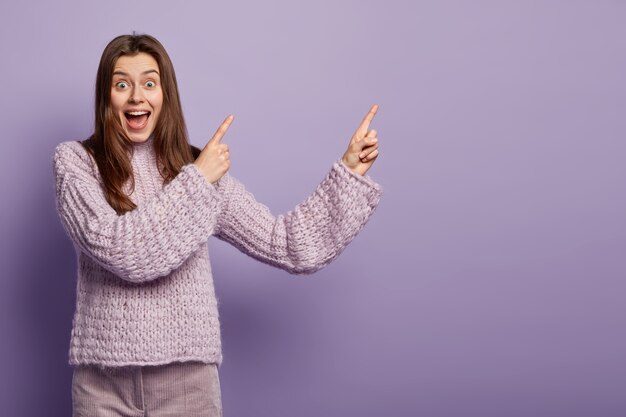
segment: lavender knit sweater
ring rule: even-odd
[[[97,364],[102,366],[153,365],[192,360],[220,364],[222,359],[218,310],[209,258],[207,239],[212,235],[229,242],[252,257],[295,274],[311,273],[330,263],[360,231],[377,206],[382,188],[368,177],[354,174],[340,161],[335,162],[327,176],[309,197],[286,215],[275,216],[233,177],[226,174],[214,185],[208,182],[194,164],[186,164],[174,180],[164,186],[157,167],[152,138],[146,142],[135,144],[132,159],[135,181],[134,191],[127,182],[124,189],[138,207],[120,216],[106,202],[97,165],[79,142],[63,142],[56,147],[53,161],[57,209],[64,228],[74,244],[78,260],[77,296],[69,353],[70,365]]]

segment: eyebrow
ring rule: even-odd
[[[155,74],[160,75],[158,71],[154,69],[150,69],[143,72],[140,74],[144,75],[152,73],[157,73]],[[116,75],[129,76],[129,74],[125,72],[118,70],[113,72],[113,75]]]

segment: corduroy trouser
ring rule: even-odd
[[[146,366],[101,367],[93,365],[81,365],[74,367],[72,385],[73,417],[222,417],[221,392],[217,365],[197,362],[176,362],[164,365]]]

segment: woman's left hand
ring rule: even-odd
[[[341,159],[343,163],[354,172],[360,175],[365,175],[376,159],[379,153],[378,148],[377,132],[373,129],[368,131],[369,126],[378,109],[378,105],[374,104],[369,111],[355,132],[350,141],[348,148]]]

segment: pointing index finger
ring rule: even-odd
[[[224,121],[219,127],[214,135],[211,139],[211,141],[215,141],[219,143],[228,129],[234,119],[234,117],[231,113]]]
[[[378,110],[378,105],[374,104],[365,116],[355,133],[355,135],[360,137],[365,136],[369,128],[369,126],[374,117]]]

